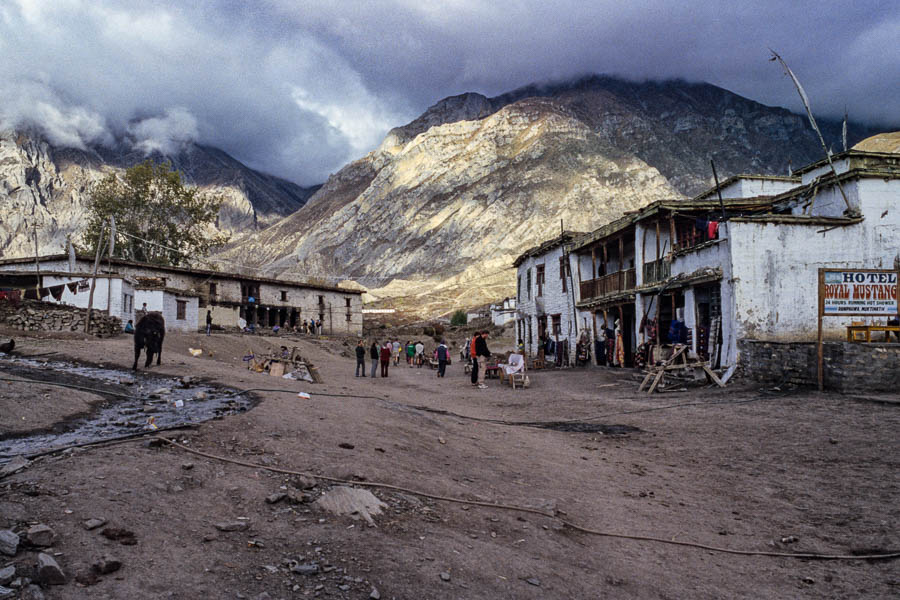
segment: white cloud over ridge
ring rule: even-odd
[[[833,0],[679,3],[657,0],[614,1],[530,0],[508,3],[447,0],[442,2],[354,0],[259,0],[252,2],[214,0],[186,3],[175,0],[9,0],[0,4],[0,126],[39,125],[53,143],[78,147],[128,137],[143,151],[165,151],[191,140],[220,147],[251,166],[306,184],[321,183],[331,172],[377,146],[389,128],[406,123],[442,97],[473,90],[492,96],[532,82],[603,72],[637,79],[674,77],[711,82],[764,103],[799,109],[796,93],[777,67],[767,62],[769,45],[784,55],[805,86],[818,113],[836,117],[848,106],[852,118],[890,124],[900,122],[900,100],[892,88],[900,78],[900,54],[892,47],[900,36],[900,4],[869,0],[847,4]]]

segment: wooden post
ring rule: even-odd
[[[818,389],[820,392],[824,390],[824,367],[823,344],[823,320],[825,293],[824,280],[824,269],[819,267],[818,272],[818,322],[817,351],[817,375]]]
[[[576,253],[576,262],[577,274],[579,282],[579,299],[582,300],[581,295],[581,290],[582,276],[580,268],[580,262],[581,255]],[[574,289],[573,294],[574,296]]]
[[[618,290],[623,292],[624,288],[624,236],[620,235],[618,241],[619,261]]]
[[[655,223],[656,235],[656,258],[657,264],[661,257],[661,251],[660,244],[661,246],[660,233],[660,219],[658,216]],[[659,269],[658,265],[656,269]]]
[[[608,274],[608,252],[607,245],[604,241],[603,248],[603,259],[604,275]]]
[[[669,243],[670,251],[670,256],[674,254],[676,242],[676,230],[674,216],[674,211],[670,215],[669,223],[670,227],[670,245]]]
[[[35,249],[36,284],[36,297],[39,302],[41,300],[40,293],[40,287],[41,279],[40,274],[39,251],[38,247],[37,224],[34,225],[33,237]]]
[[[102,228],[101,229],[98,236],[96,252],[92,275],[92,280],[89,294],[89,298],[87,310],[87,315],[84,329],[85,333],[90,333],[90,324],[92,313],[92,307],[96,283],[96,278],[102,252],[103,240],[104,232]]]

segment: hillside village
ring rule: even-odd
[[[0,588],[0,600],[572,600],[892,599],[900,597],[900,123],[899,3],[571,2],[396,2],[14,0],[0,3]]]
[[[412,322],[391,310],[365,310],[362,288],[62,253],[0,260],[0,330],[12,339],[0,349],[0,593],[19,598],[222,597],[237,598],[586,597],[597,592],[618,597],[742,597],[751,586],[760,597],[890,597],[896,584],[896,398],[900,335],[897,317],[900,163],[897,134],[882,134],[825,160],[797,169],[789,176],[735,175],[690,198],[654,201],[588,231],[561,231],[515,258],[516,295],[470,310],[468,325],[452,325],[448,316]],[[154,361],[130,363],[139,332],[122,332],[152,313],[164,317],[165,338]]]

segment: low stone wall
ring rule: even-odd
[[[873,391],[897,391],[900,387],[900,343],[872,343],[826,342],[823,346],[824,370],[824,385],[828,389],[846,393]],[[804,386],[817,386],[817,344],[810,342],[779,342],[740,340],[738,344],[740,355],[740,370],[745,378],[765,384],[792,384]]]
[[[85,309],[58,304],[33,301],[22,301],[16,304],[5,302],[0,302],[0,321],[10,327],[26,331],[84,331],[86,313]],[[108,335],[122,332],[122,324],[120,318],[108,316],[101,312],[93,311],[91,319],[91,333],[95,335]]]

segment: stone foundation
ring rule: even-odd
[[[844,393],[860,393],[870,391],[900,391],[900,343],[872,343],[826,342],[823,346],[824,370],[824,384],[826,388]],[[817,386],[817,348],[814,342],[775,342],[748,340],[739,340],[738,345],[740,353],[740,368],[743,376],[751,380],[770,385],[791,384],[806,386]]]
[[[16,304],[5,302],[0,302],[0,322],[10,327],[25,331],[84,331],[86,315],[86,309],[57,304],[34,301],[22,301]],[[91,318],[91,333],[95,335],[108,335],[122,332],[122,323],[118,317],[113,317],[94,311]]]

